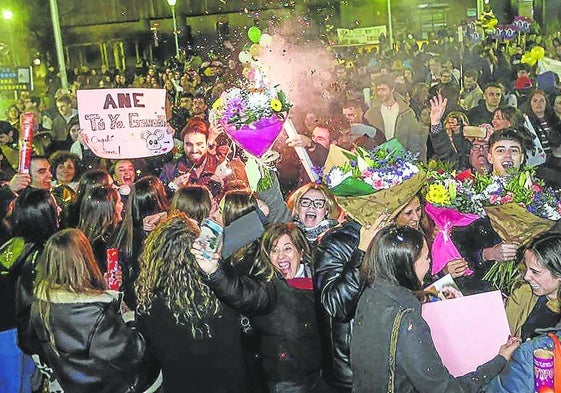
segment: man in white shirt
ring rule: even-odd
[[[374,127],[382,131],[387,140],[395,137],[406,149],[419,154],[419,158],[424,162],[426,159],[426,149],[428,134],[428,128],[421,125],[417,120],[414,112],[407,104],[401,96],[394,91],[393,79],[386,75],[378,77],[374,80],[377,97],[373,102],[371,107],[365,114],[366,120]]]

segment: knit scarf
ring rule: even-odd
[[[314,227],[307,227],[303,225],[298,216],[294,216],[293,219],[297,226],[304,232],[305,236],[308,241],[313,242],[317,240],[320,235],[329,229],[337,225],[338,225],[338,221],[333,219],[327,219],[322,220],[319,224]]]

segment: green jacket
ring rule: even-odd
[[[534,295],[529,284],[525,282],[522,282],[516,286],[507,300],[506,305],[506,312],[511,334],[519,337],[521,334],[523,326],[538,300],[538,296]],[[547,307],[554,312],[561,313],[561,306],[559,300],[548,300]]]

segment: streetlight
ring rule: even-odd
[[[65,61],[64,56],[62,38],[61,31],[59,19],[58,6],[57,0],[50,0],[51,21],[52,21],[53,30],[55,41],[55,45],[57,56],[59,71],[61,75],[60,79],[62,88],[67,88],[68,84]]]
[[[12,28],[11,24],[8,25],[9,43],[9,51],[11,55],[12,65],[17,65],[19,62],[16,56],[15,46],[13,37]],[[14,16],[14,12],[13,11],[8,9],[4,9],[3,11],[2,9],[2,16],[8,23],[12,20]]]
[[[393,34],[392,21],[391,4],[391,0],[387,0],[387,10],[388,20],[389,40],[390,47],[393,51]]]
[[[175,7],[177,0],[167,0],[167,2],[171,9],[172,13],[174,32],[174,37],[176,54],[176,58],[179,58],[179,46],[178,39],[177,24],[175,11]]]
[[[12,19],[14,14],[13,11],[9,10],[3,10],[2,13],[3,18],[7,20],[8,20]]]

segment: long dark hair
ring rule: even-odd
[[[127,203],[123,220],[117,239],[117,243],[124,251],[125,256],[130,258],[134,252],[134,240],[135,228],[142,228],[144,218],[150,215],[167,211],[169,207],[164,187],[160,179],[154,176],[144,176],[133,184]]]
[[[422,289],[422,284],[415,272],[414,267],[414,263],[419,257],[425,241],[423,234],[418,230],[408,227],[399,227],[394,225],[390,225],[380,230],[374,238],[367,250],[362,267],[361,272],[366,281],[371,284],[377,281],[385,281],[395,285],[401,286],[414,291],[418,291]]]
[[[249,191],[239,190],[228,191],[223,198],[224,202],[223,207],[222,218],[225,226],[227,226],[237,219],[253,211],[258,209],[258,204],[253,194]]]
[[[78,225],[79,219],[80,209],[82,201],[87,194],[94,186],[101,185],[106,186],[110,184],[112,179],[110,175],[107,171],[100,169],[92,169],[83,173],[80,179],[76,195],[76,201],[71,205],[68,220],[68,226],[75,227]]]
[[[58,216],[56,203],[49,190],[30,188],[25,188],[19,195],[15,202],[12,214],[12,226],[14,235],[23,237],[26,242],[42,246],[59,228]]]
[[[170,208],[172,210],[178,210],[184,212],[191,218],[200,224],[204,218],[208,217],[210,213],[212,205],[211,194],[207,187],[200,185],[188,185],[177,190],[173,196]]]
[[[222,199],[223,203],[222,220],[225,226],[227,226],[237,219],[249,213],[258,209],[258,205],[254,196],[250,191],[244,190],[237,190],[233,191],[228,191]],[[259,251],[260,243],[259,239],[254,241],[242,247],[233,254],[229,261],[231,265],[239,269],[245,273],[250,273],[254,278],[259,276],[265,271],[256,265],[260,264],[257,257]],[[266,274],[267,279],[272,275]]]
[[[91,189],[83,200],[80,209],[78,229],[82,230],[93,245],[99,238],[107,242],[118,226],[121,220],[116,211],[116,205],[120,200],[120,196],[116,189],[110,186],[96,186]]]

